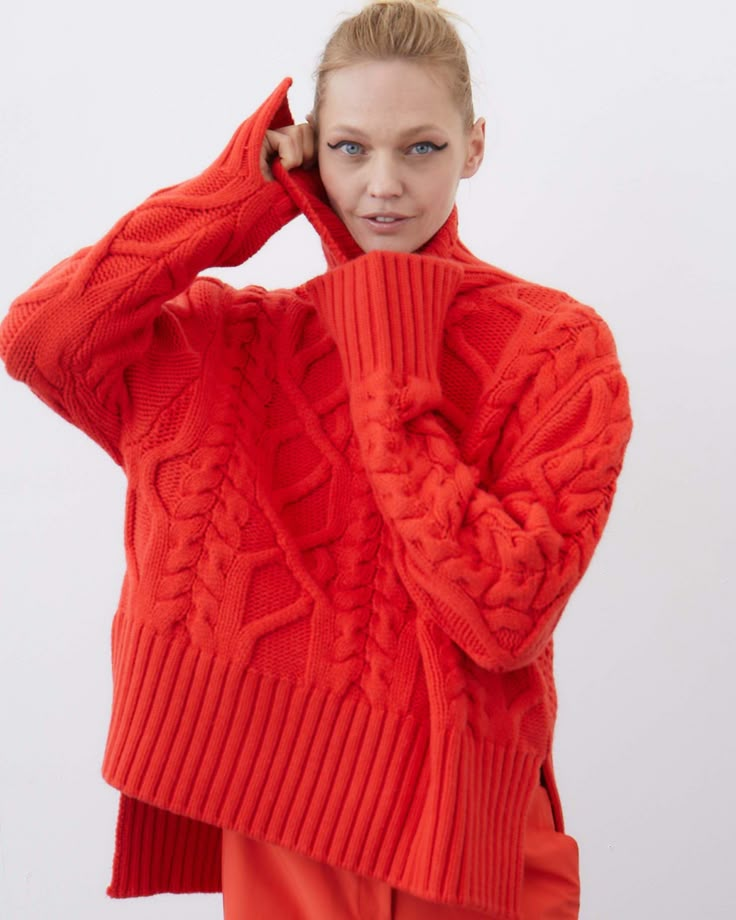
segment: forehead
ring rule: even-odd
[[[320,112],[320,122],[325,129],[331,124],[345,123],[374,131],[395,128],[401,130],[413,124],[435,124],[453,131],[463,120],[452,98],[445,68],[433,67],[406,60],[360,62],[332,72],[326,79]]]

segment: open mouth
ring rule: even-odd
[[[396,228],[411,218],[398,215],[369,215],[363,218],[363,219],[374,228],[380,230],[388,230]]]

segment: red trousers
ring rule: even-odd
[[[232,831],[223,831],[222,853],[224,920],[381,920],[493,920],[489,915],[473,910],[423,900],[381,882],[323,864],[283,848],[254,840]],[[555,830],[548,795],[541,785],[535,792],[527,824],[521,920],[577,920],[579,908],[578,852],[575,840]]]

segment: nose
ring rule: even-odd
[[[367,185],[368,194],[372,197],[379,198],[392,198],[401,196],[403,189],[403,185],[398,166],[390,155],[376,155],[371,163]]]

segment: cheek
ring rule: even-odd
[[[428,202],[433,202],[438,205],[454,197],[458,184],[458,175],[453,166],[442,165],[444,167],[420,178],[418,185],[422,189],[423,195]]]
[[[434,188],[435,193],[434,198],[438,205],[444,206],[449,202],[454,202],[458,189],[459,181],[456,172],[452,171],[445,174],[437,183]]]
[[[345,207],[349,199],[349,187],[344,177],[334,171],[329,169],[325,171],[321,171],[321,178],[330,203],[334,209],[338,210]]]

